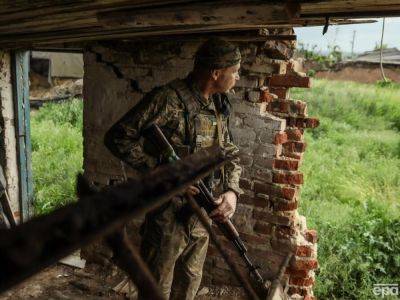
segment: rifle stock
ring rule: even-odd
[[[241,258],[244,262],[254,282],[255,287],[263,294],[267,292],[264,285],[264,281],[256,266],[251,261],[247,255],[247,249],[234,225],[230,219],[225,222],[216,222],[216,224],[225,237],[232,242]],[[180,160],[173,148],[164,135],[161,129],[155,124],[150,124],[143,132],[144,137],[155,147],[164,161],[172,162],[171,161]],[[199,206],[205,209],[208,214],[217,207],[214,198],[211,193],[207,188],[201,179],[195,186],[200,190],[200,193],[194,196],[195,199]]]

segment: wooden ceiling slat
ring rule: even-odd
[[[315,15],[333,14],[337,13],[364,12],[373,12],[377,13],[384,12],[389,12],[395,10],[399,10],[400,6],[400,2],[397,0],[389,0],[385,1],[373,0],[341,0],[337,1],[317,1],[308,3],[306,2],[301,5],[301,15],[305,16],[310,14]]]
[[[5,7],[0,5],[0,21],[13,20],[22,20],[30,18],[44,17],[50,15],[48,14],[54,15],[62,13],[70,13],[72,18],[74,13],[78,13],[83,11],[94,14],[100,11],[104,11],[120,9],[151,7],[182,4],[186,3],[197,2],[193,0],[117,0],[96,0],[92,1],[88,0],[66,1],[54,1],[49,0],[41,2],[47,2],[37,5],[36,1],[30,1],[19,9],[17,10],[10,10],[7,6]]]
[[[211,26],[181,26],[145,29],[138,31],[132,31],[131,29],[109,30],[105,30],[97,28],[87,28],[78,32],[74,31],[63,31],[65,32],[54,34],[55,33],[22,35],[14,36],[0,40],[0,48],[8,49],[17,47],[20,48],[25,48],[40,47],[46,45],[57,43],[77,43],[98,40],[127,39],[148,38],[162,36],[173,36],[185,34],[210,33],[231,31],[235,31],[256,30],[265,28],[265,26],[248,25],[238,29],[236,24],[225,24],[227,25]],[[274,25],[269,25],[268,28],[275,28],[292,27],[292,25],[278,24]],[[324,19],[307,21],[310,25],[323,24]],[[352,22],[348,20],[341,20],[341,22]]]
[[[131,10],[115,11],[107,13],[99,13],[98,18],[100,23],[110,28],[125,27],[131,27],[135,28],[139,27],[162,26],[197,25],[211,25],[238,24],[238,28],[242,24],[247,24],[262,25],[266,23],[266,20],[289,21],[288,13],[284,5],[279,5],[262,2],[250,4],[245,1],[238,2],[226,1],[221,1],[217,4],[213,2],[205,2],[194,5],[180,6],[179,8],[171,6],[163,8],[148,10]]]
[[[235,0],[206,1],[198,0],[35,0],[16,0],[0,2],[0,47],[19,47],[23,45],[37,45],[48,43],[74,41],[78,42],[92,40],[126,38],[167,34],[183,34],[201,32],[213,32],[217,31],[255,29],[262,27],[285,27],[323,25],[325,21],[325,17],[329,14],[331,24],[337,23],[354,23],[354,21],[343,19],[377,16],[400,15],[400,0],[327,0],[323,1],[305,0],[294,2],[289,1]]]

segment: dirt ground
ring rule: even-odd
[[[345,67],[338,71],[321,71],[316,73],[316,78],[321,78],[334,80],[349,81],[353,81],[363,83],[367,83],[371,84],[383,79],[382,78],[381,73],[379,67],[373,68],[363,68],[349,67]],[[400,82],[400,69],[390,69],[386,68],[385,73],[386,77],[396,82]]]
[[[113,275],[103,275],[110,272],[103,272],[99,266],[93,265],[89,265],[84,269],[80,269],[58,264],[48,268],[0,295],[0,300],[41,299],[57,300],[78,299],[89,299],[93,300],[104,299],[128,299],[124,295],[114,292],[113,288],[121,279],[117,274],[117,270],[112,271]],[[195,300],[212,300],[217,299],[222,300],[241,299],[245,299],[241,288],[227,287],[219,287],[201,287]]]

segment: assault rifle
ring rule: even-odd
[[[228,240],[232,242],[241,258],[242,258],[249,272],[251,277],[255,282],[256,289],[259,291],[263,290],[263,294],[267,292],[264,287],[264,281],[256,266],[252,263],[247,254],[247,249],[240,237],[238,232],[230,219],[224,222],[217,222],[215,223]],[[143,134],[148,141],[157,149],[159,155],[168,162],[172,162],[180,159],[167,139],[159,127],[155,124],[152,124],[143,131]],[[200,193],[194,196],[195,199],[199,206],[205,209],[208,214],[217,207],[214,198],[202,180],[199,180],[195,186],[199,189]]]

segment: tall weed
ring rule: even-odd
[[[31,124],[32,156],[32,164],[35,196],[34,199],[35,214],[47,213],[56,208],[75,200],[75,180],[77,172],[82,171],[83,158],[82,119],[82,101],[78,100],[73,100],[60,104],[48,104],[32,115]]]
[[[302,199],[300,210],[307,218],[309,227],[317,229],[319,233],[318,256],[320,268],[317,272],[316,296],[321,299],[373,299],[372,287],[376,283],[400,283],[398,272],[400,260],[400,237],[398,233],[400,222],[400,206],[399,202],[400,182],[400,89],[393,87],[321,80],[315,80],[313,89],[307,90],[293,89],[292,98],[304,100],[308,102],[309,114],[320,118],[321,126],[306,133],[308,148],[305,154],[302,170],[305,176],[305,183],[302,189]]]

